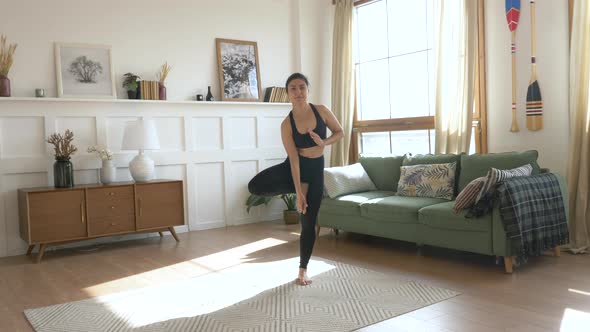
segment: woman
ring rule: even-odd
[[[342,127],[331,111],[323,105],[313,105],[307,101],[309,90],[309,81],[303,74],[294,73],[287,80],[286,84],[287,92],[292,104],[292,110],[281,124],[281,135],[283,144],[288,156],[284,162],[269,168],[261,172],[252,179],[249,184],[250,193],[262,196],[271,196],[295,192],[297,196],[297,210],[301,213],[300,258],[299,272],[296,281],[297,285],[308,285],[312,281],[306,276],[307,265],[311,256],[316,236],[317,216],[323,194],[324,147],[337,141],[343,136]],[[333,134],[326,139],[326,126]]]

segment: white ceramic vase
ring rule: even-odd
[[[116,168],[114,162],[111,160],[103,160],[102,162],[102,166],[100,170],[100,180],[102,184],[108,184],[116,181]]]

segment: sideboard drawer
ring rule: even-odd
[[[135,219],[133,215],[127,215],[121,216],[99,218],[89,221],[89,236],[95,236],[112,234],[126,232],[131,232],[135,231]]]
[[[134,216],[135,212],[133,186],[124,186],[101,188],[93,188],[87,190],[88,221],[91,223],[96,219],[129,215]]]

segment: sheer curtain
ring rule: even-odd
[[[435,59],[436,76],[435,101],[435,153],[455,153],[468,152],[471,135],[474,104],[475,76],[478,31],[477,26],[478,1],[470,0],[456,0],[454,1],[435,1],[434,11],[435,23]]]
[[[331,107],[333,112],[343,128],[344,138],[331,146],[331,154],[330,167],[348,165],[354,109],[354,84],[353,41],[352,37],[354,0],[337,0],[335,13],[333,39]]]
[[[574,0],[570,56],[570,98],[569,102],[570,108],[570,136],[567,181],[568,179],[569,209],[570,247],[573,252],[586,251],[590,243],[589,235],[590,225],[589,196],[590,154],[590,132],[589,92],[590,84],[590,6],[587,0]]]

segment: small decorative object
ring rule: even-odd
[[[58,97],[91,98],[117,98],[116,92],[114,74],[114,68],[111,55],[111,47],[106,45],[75,44],[55,43],[56,72],[57,76]]]
[[[102,161],[102,166],[100,170],[100,182],[104,184],[108,184],[114,182],[116,178],[116,169],[115,165],[113,161],[113,154],[108,148],[98,145],[88,147],[87,152],[90,153],[95,153]]]
[[[159,87],[159,100],[166,100],[166,93],[165,80],[167,77],[172,67],[165,62],[162,66],[161,65],[160,71],[157,75],[157,78],[159,82],[158,89]]]
[[[156,126],[153,119],[140,119],[140,120],[128,122],[125,128],[123,139],[122,148],[124,150],[139,150],[139,154],[129,163],[129,169],[133,179],[137,182],[145,182],[151,180],[155,177],[154,161],[146,155],[144,154],[144,150],[156,150],[160,148]]]
[[[208,92],[206,97],[206,101],[214,101],[214,98],[211,91],[211,86],[208,86]]]
[[[295,224],[299,222],[299,213],[296,209],[296,194],[292,193],[287,194],[283,194],[278,196],[260,196],[252,194],[249,196],[246,202],[247,210],[248,214],[252,207],[262,205],[262,204],[267,205],[274,197],[278,197],[282,199],[285,204],[287,209],[283,211],[283,217],[286,224]]]
[[[122,85],[126,90],[128,95],[128,99],[140,99],[139,89],[139,82],[140,78],[139,76],[129,72],[125,74],[124,75],[124,80],[122,84]]]
[[[222,101],[259,101],[261,94],[261,88],[257,47],[257,42],[223,39],[217,38],[216,42],[219,78],[222,89],[221,98]]]
[[[54,163],[54,186],[57,188],[65,188],[74,186],[74,181],[73,166],[70,160],[71,156],[78,150],[72,143],[75,134],[67,128],[63,136],[57,132],[48,137],[47,142],[54,145],[54,153],[56,161]]]
[[[203,95],[201,94],[197,94],[196,96],[196,100],[199,101],[203,101]]]
[[[38,88],[36,89],[35,90],[35,96],[39,98],[41,98],[45,97],[45,93],[44,89]]]
[[[10,44],[7,49],[6,44],[6,38],[3,34],[0,38],[0,97],[10,97],[11,95],[10,81],[8,78],[8,74],[12,65],[13,61],[13,55],[17,47],[17,44]]]

